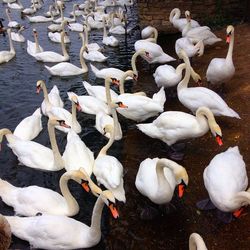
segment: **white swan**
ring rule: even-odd
[[[13,3],[9,3],[7,4],[9,8],[17,10],[22,10],[23,8],[23,6],[19,0],[15,0],[17,1]]]
[[[57,19],[54,19],[53,22],[59,24],[57,23],[61,23],[65,20],[69,22],[69,23],[77,21],[76,20],[76,16],[74,11],[74,15],[73,18],[65,17],[64,16],[62,6],[62,4],[59,4],[60,11],[61,15],[61,17]],[[75,10],[77,6],[75,4],[74,6],[74,10]]]
[[[92,213],[91,226],[89,226],[69,217],[65,216],[47,215],[31,217],[5,216],[11,227],[12,233],[19,238],[28,241],[33,248],[50,249],[71,249],[88,248],[97,244],[101,239],[101,214],[105,203],[108,206],[114,218],[119,217],[115,204],[115,199],[113,195],[110,191],[106,190],[101,193],[96,202]]]
[[[119,44],[119,40],[113,36],[108,36],[107,33],[106,24],[106,20],[107,19],[103,18],[103,36],[102,43],[108,46],[115,47],[117,47]]]
[[[85,27],[84,32],[85,42],[87,47],[89,51],[92,50],[96,50],[100,51],[101,49],[101,47],[96,43],[89,43],[88,40],[88,29],[86,28]]]
[[[149,26],[145,27],[141,32],[141,36],[143,40],[144,39],[152,38],[156,41],[154,42],[157,43],[158,35],[158,31],[155,27]]]
[[[49,72],[51,75],[56,76],[66,77],[71,76],[80,75],[85,73],[88,72],[88,68],[84,60],[83,56],[83,52],[87,49],[86,46],[82,46],[80,50],[79,55],[80,60],[81,68],[76,66],[73,64],[66,62],[62,62],[55,65],[51,67],[49,67],[45,65],[45,67]]]
[[[45,86],[45,82],[42,80],[38,80],[36,86],[38,95],[41,89],[42,89],[44,93],[45,107],[46,107],[45,112],[49,117],[51,116],[55,116],[65,121],[65,122],[70,126],[66,127],[57,126],[55,127],[63,132],[67,133],[70,131],[69,127],[75,131],[76,133],[80,133],[81,131],[81,127],[76,117],[76,109],[80,109],[79,105],[76,99],[74,98],[71,99],[72,109],[72,113],[65,109],[60,107],[56,107],[51,104],[48,97],[47,90]]]
[[[178,111],[168,111],[163,113],[158,117],[151,123],[145,124],[137,124],[138,129],[144,133],[152,138],[160,139],[168,145],[170,146],[178,141],[187,139],[200,137],[207,133],[209,129],[210,129],[218,144],[222,146],[222,134],[221,130],[219,126],[216,122],[213,113],[206,107],[200,107],[196,112],[196,116],[191,115],[187,113]]]
[[[10,50],[8,51],[0,51],[0,64],[7,62],[14,58],[16,54],[13,44],[11,37],[11,29],[7,29],[8,38],[9,40]]]
[[[89,13],[87,16],[85,22],[86,20],[86,24],[88,27],[89,25],[91,29],[101,29],[103,27],[103,23],[102,21],[98,21],[93,18],[94,17],[94,13]]]
[[[20,163],[28,167],[42,170],[51,171],[56,171],[60,170],[64,167],[64,163],[61,157],[56,141],[54,126],[56,125],[66,127],[70,127],[63,120],[59,120],[55,117],[51,117],[48,122],[48,131],[52,149],[51,149],[40,144],[32,141],[27,141],[20,139],[11,133],[10,129],[0,129],[0,143],[1,143],[3,135],[7,135],[6,136],[8,142],[8,146],[12,149],[14,154],[17,156]]]
[[[37,9],[35,4],[33,2],[31,6],[31,7],[23,9],[21,12],[23,15],[31,15],[35,13],[36,13]]]
[[[20,42],[25,42],[25,37],[20,33],[24,30],[24,26],[21,26],[17,33],[15,32],[11,32],[11,38],[13,41]]]
[[[53,21],[54,17],[52,12],[52,8],[54,7],[50,6],[51,17],[39,16],[31,16],[33,17],[27,16],[27,17],[29,21],[29,22],[34,23],[40,23]]]
[[[11,20],[10,14],[11,12],[9,8],[6,8],[5,13],[6,11],[6,15],[7,17],[9,22],[8,23],[8,27],[11,28],[20,28],[21,26],[18,22],[14,21]]]
[[[58,107],[63,108],[64,104],[60,96],[59,90],[58,89],[56,85],[55,84],[48,95],[47,88],[45,82],[42,84],[41,85],[42,90],[43,88],[44,96],[48,96],[49,102],[53,107]],[[46,112],[47,108],[46,107],[46,103],[44,99],[41,105],[41,107],[42,113],[46,116],[48,116],[48,113]],[[39,92],[39,89],[38,90]]]
[[[226,104],[226,103],[218,94],[211,90],[203,87],[194,87],[188,88],[188,84],[190,77],[190,63],[189,59],[186,54],[185,51],[181,50],[179,57],[184,60],[186,65],[186,69],[185,76],[182,81],[178,84],[177,89],[178,98],[180,102],[194,113],[195,113],[198,108],[202,106],[206,106],[212,111],[214,115],[219,116],[223,115],[224,116],[235,117],[240,119],[239,115]]]
[[[52,51],[45,51],[38,53],[34,54],[34,56],[37,61],[48,62],[62,62],[67,61],[69,60],[69,56],[64,42],[65,32],[62,31],[61,34],[61,45],[62,53],[63,55],[60,54]]]
[[[67,139],[67,143],[62,158],[64,160],[65,164],[65,168],[67,171],[74,170],[78,170],[81,168],[83,168],[89,176],[92,174],[94,163],[94,155],[93,153],[73,130],[68,131]]]
[[[68,26],[71,31],[79,32],[83,32],[84,30],[84,26],[82,24],[78,23],[69,23]]]
[[[109,30],[109,33],[121,35],[125,34],[127,32],[128,34],[131,30],[129,28],[126,32],[126,29],[120,24],[115,26],[114,19],[114,13],[112,13],[111,18],[111,26]]]
[[[33,56],[37,53],[43,52],[45,50],[39,45],[38,38],[38,33],[35,28],[34,30],[33,28],[33,34],[35,42],[31,42],[30,40],[27,40],[27,53],[31,55],[32,56]]]
[[[173,161],[165,158],[152,158],[154,159],[148,158],[141,162],[136,177],[135,185],[138,191],[143,195],[149,198],[153,203],[158,204],[164,204],[169,203],[172,199],[176,186],[178,186],[178,196],[182,198],[185,188],[188,184],[189,179],[185,168]]]
[[[95,97],[90,95],[88,97],[87,95],[79,96],[73,92],[67,92],[68,96],[75,96],[75,97],[78,101],[81,108],[81,111],[88,114],[96,115],[100,112],[102,112],[106,114],[109,114],[110,112],[108,108],[108,105],[103,101]]]
[[[173,25],[176,29],[177,28],[181,33],[187,23],[187,19],[185,18],[180,18],[181,14],[181,13],[180,9],[176,8],[174,8],[171,12],[169,18],[169,20]],[[189,16],[191,21],[191,28],[199,27],[200,26],[198,22],[194,20],[191,20],[190,13],[189,11],[185,11],[185,16]]]
[[[165,64],[158,67],[153,75],[157,86],[160,87],[169,88],[177,85],[181,80],[182,76],[182,71],[186,68],[185,63],[182,63],[181,65],[180,63],[176,69],[170,65]],[[199,83],[201,80],[200,76],[191,68],[191,75],[195,82]]]
[[[117,100],[121,102],[125,105],[129,107],[125,109],[117,108],[117,112],[129,119],[139,122],[139,121],[143,121],[151,117],[155,116],[164,111],[164,104],[166,100],[164,88],[162,87],[159,91],[158,93],[154,94],[152,98],[139,94],[132,94],[128,93],[120,94],[117,99]],[[121,80],[122,85],[127,76],[133,76],[133,71],[128,71],[126,72],[125,72]]]
[[[163,52],[163,51],[160,45],[156,44],[156,43],[145,40],[139,40],[135,42],[134,46],[136,51],[138,51],[142,49],[146,50],[148,52],[150,57],[146,56],[143,56],[143,57],[149,64],[154,63],[163,63],[170,62],[176,60],[176,59]]]
[[[189,238],[189,250],[208,250],[202,237],[197,233],[192,233]]]
[[[244,206],[250,205],[250,187],[247,191],[246,189],[248,185],[248,180],[246,168],[245,163],[241,154],[240,154],[238,146],[233,147],[229,147],[226,151],[216,155],[205,169],[203,175],[204,183],[209,195],[209,197],[213,204],[220,210],[224,212],[233,212],[237,211]],[[235,217],[239,214],[236,212]]]
[[[95,161],[93,172],[98,182],[99,183],[103,185],[114,194],[114,196],[116,199],[125,203],[126,202],[125,191],[123,185],[124,184],[123,177],[123,167],[119,160],[113,156],[109,155],[107,155],[107,151],[112,145],[114,141],[116,125],[114,119],[114,123],[105,126],[105,132],[109,132],[110,134],[110,138],[108,142],[100,151]],[[116,110],[112,108],[112,113],[117,111],[115,111]]]
[[[49,32],[48,35],[49,39],[54,42],[59,43],[61,43],[61,33],[59,32]],[[64,20],[66,21],[63,21],[61,25],[62,25],[62,31],[64,31],[65,33],[64,39],[64,43],[70,43],[70,38],[67,34],[65,31],[65,25],[68,25],[69,24],[68,21]]]
[[[32,140],[38,136],[38,135],[42,130],[41,113],[40,108],[39,108],[35,110],[35,111],[32,115],[25,118],[18,124],[13,133],[13,134],[23,140]]]
[[[197,55],[200,57],[201,56],[204,54],[204,44],[202,40],[198,41],[195,41],[187,37],[183,37],[176,40],[175,45],[175,51],[177,56],[182,48],[187,54],[189,58],[193,57]]]
[[[207,80],[213,84],[217,84],[224,83],[230,80],[233,76],[235,72],[235,68],[233,62],[232,53],[233,55],[234,37],[234,27],[231,25],[229,25],[226,30],[227,34],[227,40],[226,40],[229,45],[228,52],[226,58],[213,58],[210,63],[207,69],[206,76]]]
[[[58,215],[72,216],[76,215],[79,211],[79,206],[77,202],[70,192],[68,186],[68,181],[72,179],[80,184],[81,184],[82,180],[89,180],[88,176],[84,176],[83,172],[79,171],[69,171],[63,174],[60,179],[60,188],[62,195],[50,189],[41,187],[34,185],[26,187],[15,187],[10,183],[4,180],[0,179],[0,196],[5,204],[9,206],[13,207],[16,215],[29,216],[35,216],[39,213],[45,214]]]
[[[211,45],[217,42],[221,41],[221,38],[218,38],[215,34],[211,32],[210,28],[206,26],[204,26],[193,28],[192,29],[190,20],[191,22],[190,16],[187,16],[187,23],[182,31],[182,35],[183,37],[187,37],[194,40],[198,41],[202,40],[205,46],[206,45]]]

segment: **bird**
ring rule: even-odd
[[[11,32],[11,38],[13,41],[20,42],[25,42],[25,37],[20,33],[24,30],[24,26],[21,26],[16,34],[16,32]]]
[[[27,53],[34,57],[35,55],[36,54],[44,51],[44,50],[39,44],[38,37],[38,33],[35,28],[34,30],[33,28],[33,34],[35,42],[31,42],[30,40],[27,40]]]
[[[8,62],[15,57],[16,54],[11,37],[11,29],[9,28],[8,27],[7,32],[9,41],[10,49],[9,51],[3,50],[4,51],[0,51],[0,64]]]
[[[229,25],[226,30],[227,36],[226,42],[229,43],[228,53],[227,54],[226,58],[213,58],[209,64],[207,69],[206,76],[207,80],[213,85],[217,85],[219,84],[228,82],[234,75],[235,71],[235,68],[233,62],[232,53],[233,55],[234,37],[234,27],[231,25]]]

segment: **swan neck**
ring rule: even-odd
[[[105,80],[105,85],[106,99],[109,106],[111,106],[112,98],[111,99],[110,84],[110,78],[107,77]]]
[[[204,130],[206,129],[205,126],[207,127],[206,123],[207,124],[208,123],[210,129],[212,130],[212,127],[216,124],[217,124],[214,117],[213,113],[207,108],[206,107],[203,107],[199,108],[196,112],[196,117],[199,124],[201,126],[202,130]],[[206,118],[207,120],[207,121],[205,124],[204,121]]]
[[[166,188],[166,184],[167,185],[169,190],[170,186],[170,185],[168,181],[165,177],[164,172],[164,168],[169,166],[168,165],[167,162],[163,161],[166,159],[159,159],[157,162],[156,167],[156,171],[158,183],[158,190],[159,192],[161,188],[162,190],[162,187]]]
[[[65,36],[65,32],[63,30],[61,33],[61,45],[63,56],[66,58],[70,57],[69,56],[67,52],[66,47],[64,40]]]
[[[184,61],[186,70],[185,71],[185,75],[182,81],[178,84],[177,88],[177,92],[179,92],[179,91],[188,87],[188,83],[190,78],[191,71],[190,67],[191,68],[190,62],[188,57],[186,56],[185,55],[183,59]]]
[[[189,250],[207,250],[207,248],[201,236],[196,233],[194,233],[190,236],[189,241]]]
[[[72,106],[72,123],[73,127],[77,122],[76,115],[76,104],[72,101],[71,100]]]
[[[157,44],[158,35],[158,31],[155,27],[153,30],[154,36],[154,38]]]
[[[113,127],[113,131],[112,129],[108,143],[104,146],[103,147],[100,151],[98,155],[98,156],[105,155],[106,155],[108,150],[112,145],[114,141],[115,137],[115,127]]]
[[[36,53],[40,53],[41,51],[39,44],[38,38],[37,35],[34,34],[35,45],[36,49]]]
[[[119,89],[120,94],[124,94],[125,93],[124,86],[125,79],[129,76],[130,76],[130,71],[126,71],[123,75],[120,80]]]
[[[44,94],[44,97],[45,103],[47,107],[50,106],[51,106],[51,104],[49,100],[47,88],[45,84],[44,84],[41,86]]]
[[[113,107],[112,109],[110,106],[112,116],[113,118],[114,125],[114,129],[111,133],[110,137],[111,137],[112,144],[110,145],[112,145],[115,139],[115,135],[119,134],[119,128],[118,124],[119,124],[117,113],[116,108]]]
[[[72,179],[72,175],[71,175],[66,172],[67,173],[63,174],[61,178],[59,183],[61,192],[66,201],[66,205],[67,203],[69,213],[74,212],[79,210],[79,207],[77,202],[69,190],[68,185],[69,178],[70,179]]]
[[[64,16],[62,6],[62,4],[59,5],[61,16],[61,23],[64,19]]]
[[[11,53],[15,53],[15,48],[14,50],[13,42],[11,38],[11,32],[9,32],[8,35],[9,43],[10,47],[10,51]]]
[[[250,205],[250,190],[246,191],[239,192],[236,194],[234,199],[236,202],[241,204],[241,206]]]
[[[55,129],[53,125],[51,125],[48,121],[48,132],[50,140],[53,153],[54,157],[54,165],[58,167],[64,167],[64,165],[61,154],[60,154],[56,140],[55,131]]]
[[[105,20],[103,20],[103,38],[106,38],[107,36],[107,31],[106,27]]]
[[[104,203],[102,199],[101,200],[101,195],[100,195],[97,200],[93,209],[91,221],[91,229],[95,231],[99,231],[100,233],[101,219],[102,212],[104,205]]]
[[[86,27],[84,30],[85,39],[85,43],[87,47],[88,45],[88,30]],[[86,23],[88,27],[88,22],[86,18]]]
[[[227,61],[232,61],[233,50],[234,44],[234,31],[231,36],[230,42],[227,55],[226,60]]]
[[[185,63],[182,63],[181,65],[180,63],[176,69],[175,73],[178,75],[182,74],[182,72],[185,68],[186,67]]]
[[[88,70],[87,66],[84,59],[83,54],[85,50],[85,45],[81,45],[83,46],[81,47],[79,55],[80,59],[80,63],[83,71]]]
[[[131,61],[131,64],[133,72],[137,75],[138,75],[138,72],[136,66],[136,60],[138,56],[142,53],[141,51],[137,51],[137,52],[133,54]]]
[[[10,22],[12,21],[9,13],[6,7],[6,15],[8,19],[9,23]]]

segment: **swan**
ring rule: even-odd
[[[181,33],[187,23],[187,19],[185,18],[180,18],[181,14],[181,13],[180,9],[176,8],[174,8],[171,12],[169,18],[169,20],[173,25],[176,29],[177,28]],[[186,17],[189,16],[191,21],[191,28],[195,28],[200,26],[198,22],[194,20],[191,20],[191,16],[189,11],[185,11],[185,15]]]
[[[234,27],[231,25],[229,25],[226,30],[227,34],[227,43],[229,43],[229,47],[228,52],[226,58],[216,58],[212,59],[207,69],[206,76],[207,80],[213,84],[217,84],[224,83],[230,80],[233,76],[235,72],[235,68],[233,62],[232,53],[233,55],[234,37]]]
[[[19,0],[15,0],[17,1],[13,3],[9,3],[7,4],[9,8],[17,10],[22,10],[24,8],[20,1]]]
[[[61,43],[61,34],[58,32],[49,32],[48,35],[49,39],[54,42],[59,43]],[[66,21],[63,21],[61,25],[62,25],[62,31],[65,32],[64,41],[64,43],[70,43],[70,39],[66,32],[65,31],[65,25],[68,25],[69,24],[68,21],[64,20]]]
[[[37,90],[37,94],[39,94],[40,90],[42,89],[44,93],[44,97],[46,109],[45,112],[50,118],[51,115],[60,118],[66,122],[66,123],[70,126],[66,127],[57,126],[55,127],[63,132],[68,133],[70,129],[68,128],[70,127],[77,133],[81,133],[81,127],[79,123],[76,118],[76,109],[80,110],[79,104],[77,100],[73,97],[69,100],[71,100],[72,108],[72,113],[65,109],[60,107],[56,107],[51,104],[49,100],[47,92],[45,86],[45,82],[42,80],[38,80],[36,86]]]
[[[124,184],[123,177],[123,167],[119,160],[113,156],[109,155],[107,155],[107,151],[112,145],[115,139],[115,126],[117,126],[115,123],[115,119],[114,118],[114,123],[106,125],[104,129],[105,131],[110,133],[110,138],[108,142],[100,151],[95,161],[94,167],[93,168],[93,172],[96,177],[98,183],[102,184],[103,185],[114,194],[114,196],[116,199],[125,203],[126,202],[125,191],[123,185]],[[115,111],[116,110],[112,108],[112,113],[117,111]]]
[[[116,26],[115,27],[114,18],[114,13],[112,13],[111,20],[111,26],[109,30],[109,33],[121,35],[128,33],[132,30],[130,29],[127,30],[120,24]]]
[[[80,32],[82,32],[84,30],[84,26],[82,24],[78,23],[69,23],[68,26],[71,31]]]
[[[64,42],[65,32],[62,31],[61,34],[61,45],[62,53],[63,55],[60,54],[52,51],[45,51],[38,53],[34,54],[35,59],[38,61],[47,62],[62,62],[67,61],[69,60],[69,56]]]
[[[198,41],[202,40],[205,46],[206,45],[212,45],[217,42],[221,41],[222,39],[217,37],[214,33],[211,32],[210,28],[206,26],[202,26],[194,28],[191,27],[190,18],[190,16],[187,16],[187,23],[182,31],[182,35],[183,37],[187,37],[194,40]]]
[[[140,49],[144,49],[149,53],[150,57],[143,56],[143,57],[149,64],[156,63],[164,63],[169,62],[177,60],[176,59],[163,52],[162,48],[158,44],[145,40],[139,40],[135,42],[134,46],[136,51],[139,51]]]
[[[31,55],[32,56],[33,56],[37,53],[43,52],[45,50],[39,45],[38,38],[38,33],[35,28],[34,30],[33,28],[33,34],[35,42],[31,42],[30,40],[27,40],[27,53]]]
[[[15,0],[3,0],[2,2],[7,4],[8,3],[13,3],[17,1]]]
[[[9,224],[5,217],[2,215],[0,215],[0,249],[9,249],[11,242],[11,229]]]
[[[88,72],[88,68],[84,60],[83,56],[83,52],[87,49],[86,46],[82,46],[79,53],[81,68],[76,66],[73,64],[66,62],[62,62],[55,65],[51,67],[45,65],[45,67],[49,72],[51,75],[56,76],[66,77],[71,76],[80,75],[85,73]]]
[[[89,25],[91,29],[99,29],[103,28],[103,22],[101,21],[97,21],[92,17],[94,17],[94,13],[89,13],[86,18],[86,24],[88,27]]]
[[[25,38],[24,37],[21,33],[24,29],[24,26],[21,26],[17,33],[13,32],[11,32],[11,38],[13,41],[20,42],[25,42]]]
[[[8,38],[9,40],[10,49],[11,50],[7,51],[6,50],[0,51],[0,64],[7,62],[14,58],[16,54],[13,44],[11,37],[11,29],[7,29]]]
[[[250,187],[247,191],[246,189],[248,185],[248,180],[246,168],[245,163],[241,154],[240,154],[238,146],[233,147],[229,147],[226,151],[216,155],[205,169],[203,175],[204,183],[208,193],[211,201],[213,205],[221,211],[233,213],[235,217],[239,217],[241,212],[241,208],[250,204]],[[207,209],[205,205],[203,208],[201,208],[202,202],[198,202],[198,206],[200,209]]]
[[[192,233],[189,238],[189,250],[208,250],[202,237],[197,233]]]
[[[56,0],[54,4],[55,5],[52,5],[54,9],[55,10],[52,10],[53,15],[54,17],[60,15],[60,11],[58,6],[56,2]],[[47,17],[51,17],[51,13],[50,10],[45,13],[43,14]]]
[[[94,162],[94,156],[93,152],[89,149],[77,134],[72,130],[71,129],[68,133],[67,138],[67,143],[62,158],[64,160],[65,164],[65,169],[68,171],[74,170],[78,170],[81,168],[83,168],[89,176],[92,174]]]
[[[222,134],[221,130],[219,126],[216,122],[213,113],[206,107],[200,107],[196,112],[196,116],[184,112],[176,111],[168,111],[163,113],[158,117],[151,123],[145,124],[137,124],[138,129],[144,133],[152,138],[160,139],[168,145],[170,146],[178,141],[187,139],[200,137],[207,133],[209,129],[210,129],[217,142],[221,147],[222,143]]]
[[[73,17],[74,18],[64,17],[62,6],[62,4],[59,4],[59,5],[61,16],[60,18],[53,20],[53,22],[59,24],[57,23],[61,23],[65,20],[69,22],[69,23],[77,21],[76,20],[76,18],[75,11]],[[74,10],[76,9],[77,5],[74,5]]]
[[[60,170],[64,168],[64,163],[61,157],[56,141],[54,126],[58,126],[69,127],[64,120],[60,120],[55,117],[51,117],[48,121],[48,131],[52,149],[51,149],[40,144],[32,141],[27,141],[20,139],[11,133],[10,129],[0,129],[0,143],[1,143],[3,135],[7,135],[6,136],[8,142],[8,146],[12,149],[14,154],[17,156],[20,163],[28,167],[37,169],[41,170],[52,171],[56,171]]]
[[[88,43],[88,29],[86,28],[84,28],[85,42],[87,47],[89,51],[92,50],[96,50],[100,51],[101,49],[101,47],[96,43]]]
[[[37,9],[35,4],[33,3],[32,3],[31,7],[23,9],[21,12],[23,15],[32,15],[32,14],[36,13]]]
[[[84,179],[89,181],[89,177],[84,175],[80,170],[76,171],[68,171],[61,176],[60,181],[60,188],[62,195],[50,189],[41,187],[34,185],[26,187],[15,187],[10,183],[4,180],[0,179],[0,196],[5,204],[9,206],[13,207],[16,215],[29,216],[35,216],[39,213],[45,214],[58,215],[72,216],[76,215],[79,211],[79,206],[77,202],[70,192],[68,186],[68,181],[71,179],[81,184]]]
[[[108,36],[107,33],[106,24],[106,20],[107,19],[103,18],[103,36],[102,43],[108,46],[115,47],[117,47],[119,44],[119,40],[113,36]]]
[[[177,85],[181,80],[182,76],[182,71],[186,68],[185,63],[182,63],[181,65],[180,63],[176,69],[170,65],[165,64],[158,67],[153,75],[157,86],[160,87],[169,88]],[[192,67],[191,68],[191,75],[195,82],[199,83],[201,80],[200,76],[194,71]]]
[[[166,100],[164,89],[163,86],[159,91],[158,93],[154,94],[152,98],[138,94],[123,93],[118,96],[117,100],[121,102],[128,107],[127,109],[123,109],[119,108],[118,107],[117,112],[129,119],[131,119],[138,122],[143,121],[151,117],[155,116],[164,111],[164,104]],[[121,83],[122,85],[127,76],[133,76],[133,71],[129,71],[125,72],[121,80]]]
[[[30,23],[38,23],[49,22],[54,20],[54,17],[52,11],[53,6],[50,6],[51,17],[39,16],[33,16],[31,17],[27,16],[28,19]]]
[[[23,140],[32,140],[37,137],[40,132],[42,131],[41,112],[40,108],[39,108],[35,110],[35,111],[32,115],[25,118],[18,124],[13,133],[13,135]]]
[[[175,51],[177,56],[182,48],[187,54],[189,58],[194,57],[194,56],[198,55],[198,57],[202,56],[204,53],[204,45],[203,40],[197,41],[192,40],[187,37],[183,37],[176,40],[175,47]]]
[[[11,232],[16,236],[21,239],[28,241],[32,247],[43,249],[73,249],[88,248],[97,245],[101,239],[101,217],[104,204],[108,206],[114,218],[119,217],[115,204],[115,199],[113,195],[110,191],[106,190],[101,193],[96,202],[92,213],[91,226],[89,226],[76,220],[66,216],[50,215],[46,215],[30,217],[5,216],[11,227]]]
[[[136,176],[135,185],[138,191],[143,195],[149,198],[153,203],[158,204],[164,204],[169,203],[172,199],[176,186],[178,186],[178,195],[180,198],[183,196],[184,190],[187,187],[189,178],[185,168],[173,161],[165,158],[152,158],[154,159],[148,158],[140,163],[139,169]]]
[[[18,22],[14,21],[11,20],[10,14],[11,12],[9,8],[6,8],[5,13],[6,11],[6,15],[7,17],[9,22],[8,23],[8,27],[11,28],[20,28],[21,26]]]
[[[64,104],[60,96],[59,90],[58,89],[56,85],[55,84],[48,95],[47,87],[44,81],[41,85],[41,87],[44,93],[44,96],[47,96],[49,100],[49,103],[54,107],[58,107],[63,108],[64,106]],[[41,108],[42,112],[45,116],[49,116],[48,115],[46,111],[46,103],[44,99],[41,105]]]
[[[143,40],[144,39],[152,38],[156,41],[154,42],[157,43],[158,35],[158,31],[155,27],[149,26],[145,27],[141,32],[141,36]]]
[[[184,60],[184,62],[186,65],[186,69],[185,76],[182,81],[178,84],[177,89],[178,98],[180,102],[194,113],[195,113],[198,108],[202,106],[206,106],[212,111],[215,116],[219,116],[223,115],[224,116],[235,117],[240,119],[239,115],[226,104],[226,103],[218,94],[211,90],[203,87],[194,87],[188,88],[188,84],[190,77],[190,64],[189,59],[186,54],[185,51],[181,50],[179,57]]]
[[[81,111],[84,113],[95,115],[97,115],[97,113],[102,112],[106,114],[110,114],[110,112],[106,103],[103,101],[93,96],[88,95],[90,96],[83,95],[85,96],[79,96],[73,92],[67,92],[68,96],[75,96],[81,108]]]
[[[87,60],[94,62],[94,61],[98,62],[102,62],[106,61],[108,57],[104,56],[100,51],[96,50],[85,50],[83,53],[83,57]],[[79,33],[80,36],[82,40],[82,46],[86,46],[87,47],[86,43],[86,39],[84,37],[83,33]]]

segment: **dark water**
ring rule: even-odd
[[[222,149],[218,147],[209,133],[204,137],[188,142],[186,148],[186,156],[181,164],[186,167],[190,177],[190,184],[186,194],[182,200],[174,198],[173,203],[177,210],[167,216],[162,216],[150,222],[141,221],[139,215],[143,207],[150,202],[137,192],[134,184],[136,175],[140,162],[148,157],[167,157],[165,145],[159,141],[151,139],[137,130],[133,122],[120,118],[124,134],[124,138],[120,142],[115,142],[109,152],[120,160],[124,166],[127,203],[119,205],[120,218],[116,220],[111,219],[106,208],[104,212],[102,230],[103,235],[102,240],[94,249],[187,249],[189,234],[195,231],[201,233],[205,240],[209,249],[249,249],[249,215],[228,225],[219,222],[213,212],[201,213],[195,208],[195,202],[207,196],[202,177],[203,169],[216,154],[225,150],[230,146],[239,145],[245,161],[249,163],[248,141],[244,134],[249,136],[249,130],[247,126],[249,115],[239,98],[237,99],[227,93],[228,101],[242,116],[241,126],[237,120],[226,118],[219,118],[218,120],[226,137]],[[26,52],[26,43],[22,44],[14,42],[16,57],[9,62],[0,66],[0,128],[6,127],[13,130],[21,119],[31,114],[39,106],[43,99],[43,95],[35,95],[36,80],[45,79],[49,90],[56,84],[67,109],[71,108],[67,96],[67,91],[73,91],[80,95],[87,94],[81,82],[86,80],[93,84],[103,84],[103,80],[96,80],[91,71],[83,75],[65,79],[50,76],[44,67],[44,63],[39,63]],[[58,182],[63,171],[52,173],[34,170],[19,165],[16,158],[4,142],[0,156],[0,177],[9,181],[17,186],[37,185],[53,189],[59,192]],[[116,48],[105,47],[104,54],[109,56],[107,63],[94,63],[98,68],[107,67],[118,67],[123,70],[129,69],[131,56],[134,50],[133,44],[141,36],[137,23],[136,9],[129,9],[129,27],[134,27],[125,44],[124,36],[117,36],[120,40],[120,46]],[[94,129],[95,117],[79,113],[77,118],[82,126],[81,138],[96,155],[107,140]],[[23,33],[26,38],[33,41],[32,28],[36,28],[39,33],[39,43],[46,50],[61,52],[60,44],[53,43],[47,37],[47,24],[29,24],[28,19],[20,20],[19,11],[13,10],[11,16],[27,28]],[[90,224],[92,210],[95,200],[92,196],[85,194],[81,187],[72,182],[70,187],[80,206],[80,212],[75,218],[85,223]],[[150,97],[157,90],[152,76],[155,66],[150,67],[139,59],[138,66],[140,74],[138,83],[133,87],[134,91],[143,89]],[[81,43],[76,32],[70,32],[71,43],[68,47],[71,63],[79,65],[79,51]],[[174,56],[174,42],[176,36],[162,37],[159,42],[170,55]],[[168,97],[166,103],[165,110],[181,110],[189,112],[178,102],[177,98]],[[201,68],[198,72],[204,75],[204,71],[212,56],[202,60],[194,60],[194,67]],[[29,249],[29,244],[14,237],[11,249]],[[35,140],[46,146],[50,147],[47,132],[45,128]],[[102,31],[91,31],[89,42],[97,42],[101,45]],[[66,143],[66,134],[57,131],[57,140],[62,153]],[[0,213],[7,215],[13,215],[13,210],[0,201]],[[9,49],[8,39],[0,36],[0,50]],[[37,15],[44,13],[51,1],[46,1],[44,7],[38,11]],[[0,17],[5,17],[5,5],[0,4]],[[65,17],[71,10],[72,2],[66,3]],[[43,127],[46,128],[47,118],[43,117]],[[126,88],[131,89],[131,82]],[[243,93],[242,99],[247,95]],[[28,3],[22,2],[27,7]],[[238,137],[243,138],[238,142]],[[7,20],[3,23],[7,26]]]

